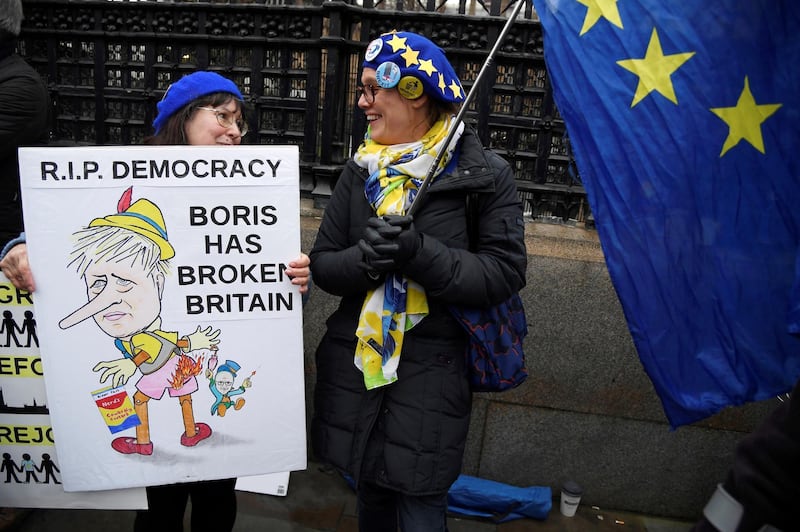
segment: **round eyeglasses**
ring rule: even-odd
[[[371,104],[375,101],[375,97],[377,92],[383,88],[381,87],[370,84],[365,86],[360,85],[356,86],[356,92],[359,100],[362,95],[364,97],[367,104]]]
[[[242,118],[236,119],[234,114],[226,110],[222,110],[210,107],[198,107],[198,109],[209,111],[215,113],[216,118],[219,125],[225,128],[230,128],[236,125],[239,130],[241,136],[245,136],[248,131],[248,127],[246,122]]]

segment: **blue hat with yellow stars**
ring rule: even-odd
[[[393,32],[382,35],[368,45],[362,67],[376,69],[377,84],[382,88],[396,88],[405,99],[418,99],[424,92],[442,102],[459,103],[465,99],[464,91],[459,79],[446,57],[444,51],[425,37],[411,32]]]

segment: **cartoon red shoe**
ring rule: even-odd
[[[137,443],[136,439],[131,437],[120,437],[113,440],[111,443],[112,448],[118,452],[124,454],[131,454],[152,455],[153,451],[153,445],[151,441],[145,444]]]
[[[211,436],[212,430],[209,425],[202,423],[196,423],[196,435],[189,437],[185,433],[181,436],[180,441],[181,445],[186,446],[194,446],[201,441]]]

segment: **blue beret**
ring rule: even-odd
[[[196,99],[200,97],[219,92],[229,93],[239,100],[243,101],[243,97],[235,83],[228,79],[214,72],[200,71],[185,76],[170,85],[162,99],[157,105],[158,113],[153,123],[156,135],[171,116]]]
[[[378,85],[383,88],[391,88],[396,87],[402,96],[408,99],[416,99],[425,93],[442,102],[453,103],[463,102],[465,94],[457,75],[447,59],[443,50],[423,36],[409,32],[391,32],[380,36],[369,44],[362,67],[375,69]]]

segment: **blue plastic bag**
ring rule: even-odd
[[[496,523],[500,523],[521,518],[529,518],[544,520],[550,512],[552,505],[552,493],[550,487],[518,487],[490,480],[464,475],[460,475],[451,487],[448,493],[448,511],[459,514],[489,518]]]

